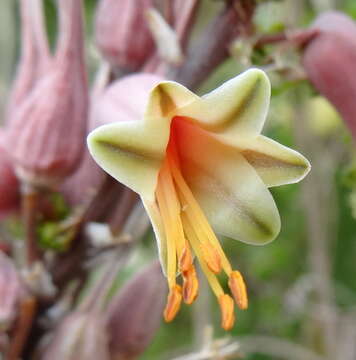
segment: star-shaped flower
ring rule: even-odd
[[[262,245],[272,241],[280,232],[280,217],[268,187],[297,182],[309,172],[310,164],[302,155],[260,134],[268,111],[270,92],[270,83],[264,72],[257,69],[250,69],[202,97],[196,95],[180,84],[169,81],[161,82],[151,90],[144,116],[136,121],[120,121],[97,128],[88,136],[88,146],[93,157],[102,168],[119,181],[139,193],[151,220],[158,244],[162,267],[167,277],[170,290],[164,316],[167,322],[175,317],[182,299],[190,305],[198,295],[198,283],[194,263],[194,253],[219,302],[222,313],[222,328],[229,329],[234,325],[234,307],[232,297],[224,292],[216,275],[223,271],[229,279],[228,283],[232,294],[239,308],[246,309],[248,304],[245,284],[239,271],[233,270],[214,232],[249,244]],[[183,286],[177,284],[177,272],[183,277]]]

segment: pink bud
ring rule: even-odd
[[[94,128],[107,123],[122,121],[126,121],[142,119],[146,104],[148,100],[149,92],[156,84],[163,80],[163,78],[154,74],[142,73],[135,74],[126,76],[114,82],[108,87],[98,96],[93,104],[91,115],[91,120]]]
[[[90,120],[90,130],[105,124],[122,120],[136,120],[142,117],[145,106],[148,99],[148,93],[158,82],[163,81],[161,77],[151,74],[137,73],[139,74],[129,75],[114,82],[109,86],[96,94],[92,101]],[[94,161],[86,149],[81,163],[76,172],[64,182],[62,190],[67,201],[72,205],[76,205],[81,203],[100,186],[106,174]]]
[[[6,138],[6,149],[15,161],[17,173],[22,180],[27,182],[49,186],[71,173],[77,166],[83,151],[86,128],[88,101],[88,94],[84,62],[84,56],[82,26],[82,0],[62,0],[57,2],[59,7],[59,36],[56,54],[52,66],[36,85],[30,94],[16,112],[9,125],[9,132]]]
[[[165,280],[158,262],[154,263],[146,267],[126,284],[113,299],[108,308],[106,316],[109,336],[109,346],[111,355],[113,359],[135,359],[145,350],[152,340],[156,333],[161,323],[162,314],[164,307],[164,296],[161,295],[167,291]]]
[[[320,93],[326,97],[336,108],[342,116],[350,129],[354,137],[356,137],[356,105],[355,101],[356,93],[356,81],[354,76],[356,60],[356,24],[346,15],[334,11],[325,13],[319,16],[312,27],[319,31],[305,46],[303,57],[303,64],[309,78],[312,83]]]
[[[55,331],[51,341],[45,350],[41,360],[77,360],[81,359],[90,360],[109,360],[109,355],[107,345],[107,337],[104,323],[99,314],[78,311],[69,315],[63,320]]]
[[[14,264],[11,259],[4,254],[5,253],[0,252],[0,330],[5,330],[9,328],[12,322],[15,318],[17,314],[17,307],[19,303],[20,298],[24,293],[24,286],[21,281]]]
[[[132,71],[139,69],[152,53],[154,49],[153,40],[146,24],[145,11],[153,5],[153,0],[138,0],[134,1],[130,0],[101,0],[96,12],[95,31],[96,43],[104,56],[111,64],[115,68],[127,69]]]
[[[8,214],[8,212],[13,210],[19,206],[19,186],[17,178],[15,174],[11,163],[7,154],[3,149],[1,142],[3,139],[4,134],[3,131],[0,131],[0,188],[0,219],[4,216]]]

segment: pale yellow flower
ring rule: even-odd
[[[198,295],[198,281],[194,265],[194,253],[221,307],[223,329],[230,329],[234,323],[234,309],[232,297],[224,292],[216,275],[221,272],[226,273],[233,298],[241,309],[246,309],[248,305],[245,283],[239,271],[233,270],[214,232],[249,244],[262,245],[272,241],[280,232],[280,217],[268,187],[297,182],[309,172],[310,164],[302,155],[260,134],[268,111],[270,92],[270,83],[265,73],[257,69],[251,69],[225,83],[217,89],[202,97],[196,95],[178,83],[167,81],[159,83],[151,90],[144,117],[135,121],[120,121],[97,128],[88,136],[88,146],[93,157],[102,168],[119,181],[139,193],[152,222],[158,244],[162,267],[167,277],[170,290],[164,316],[167,321],[173,320],[183,300],[190,305]],[[183,286],[177,283],[177,272],[182,276]]]

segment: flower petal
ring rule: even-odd
[[[159,258],[163,272],[166,276],[167,268],[167,248],[166,243],[167,241],[165,235],[164,228],[158,208],[156,202],[149,201],[142,198],[142,201],[145,208],[150,219],[154,232],[157,243]]]
[[[181,108],[177,111],[177,115],[186,117],[197,123],[204,128],[213,132],[236,139],[242,137],[249,135],[256,135],[261,132],[268,110],[270,94],[270,83],[268,78],[263,71],[256,69],[251,69],[243,73],[228,81],[218,88],[188,105]]]
[[[127,121],[121,121],[119,107],[116,112],[117,122],[101,126],[92,131],[88,137],[88,144],[89,150],[94,159],[103,169],[120,182],[137,192],[148,201],[154,201],[158,175],[161,164],[164,157],[170,134],[171,113],[175,111],[177,106],[185,105],[198,97],[184,87],[174,82],[163,82],[154,87],[150,93],[144,119],[129,120],[127,115],[122,117]],[[103,110],[102,114],[107,113]]]
[[[196,101],[200,99],[200,98],[182,85],[176,82],[172,81],[163,81],[154,88],[151,93],[151,100],[146,110],[145,117],[146,122],[155,122],[157,115],[162,116],[166,116],[170,115],[170,117],[174,116],[177,110],[178,109]]]
[[[253,168],[236,149],[218,142],[218,140],[196,126],[180,120],[177,124],[177,138],[183,175],[208,219],[217,233],[251,244],[260,245],[271,241],[278,235],[280,228],[280,217],[274,201],[266,186]]]
[[[264,136],[260,135],[253,141],[239,142],[238,146],[241,150],[241,153],[245,158],[255,169],[266,185],[269,187],[287,184],[296,183],[305,177],[310,170],[310,164],[308,160],[299,153],[272,140]]]
[[[120,182],[127,186],[149,200],[153,201],[159,171],[164,154],[165,148],[168,141],[169,129],[165,126],[160,127],[154,132],[141,121],[125,121],[104,125],[91,132],[88,137],[88,145],[90,153],[96,162],[108,173]]]

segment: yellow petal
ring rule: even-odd
[[[142,199],[143,204],[151,221],[157,243],[159,258],[163,272],[166,276],[167,270],[167,249],[166,245],[167,241],[165,235],[164,228],[158,208],[156,202],[152,202]]]
[[[94,159],[103,169],[120,182],[137,192],[144,198],[152,202],[154,200],[159,170],[164,157],[170,134],[170,125],[173,114],[177,106],[186,104],[194,100],[196,96],[184,87],[174,82],[162,82],[151,91],[143,119],[133,119],[124,121],[120,121],[120,106],[111,108],[110,117],[117,116],[117,122],[101,126],[92,131],[88,137],[88,144],[89,150]]]
[[[251,69],[226,82],[218,88],[188,105],[178,109],[177,114],[191,119],[202,127],[215,133],[220,134],[235,139],[241,137],[260,134],[266,117],[269,104],[270,92],[270,84],[269,80],[263,71],[256,69]]]
[[[164,154],[169,135],[169,128],[163,126],[154,132],[141,121],[125,121],[104,125],[91,132],[88,137],[88,145],[90,153],[96,162],[108,173],[120,182],[129,187],[147,199],[153,201],[159,171]]]
[[[237,146],[241,149],[241,153],[246,159],[255,169],[266,185],[269,187],[287,184],[295,183],[303,179],[310,170],[310,164],[308,160],[299,153],[276,142],[264,136],[260,135],[253,141],[239,142]]]
[[[157,124],[155,124],[157,117],[165,116],[170,118],[175,115],[178,109],[196,101],[200,99],[199,97],[182,85],[173,81],[163,81],[152,89],[150,96],[150,100],[145,113],[145,121],[148,123],[152,123],[157,126]]]
[[[191,124],[180,122],[177,139],[181,161],[181,166],[183,175],[199,204],[216,232],[223,235],[248,243],[259,245],[271,241],[278,235],[280,228],[280,217],[274,201],[266,186],[253,168],[237,150],[221,143],[212,136]]]

